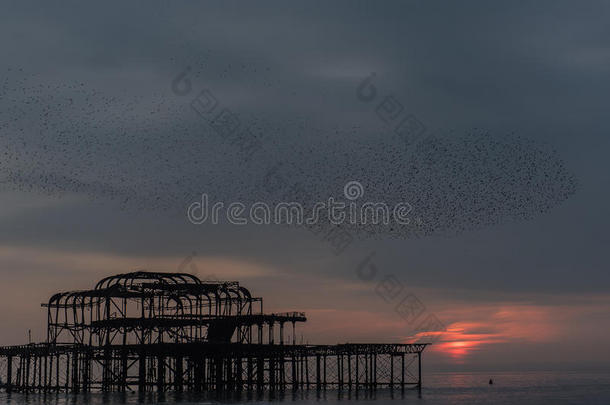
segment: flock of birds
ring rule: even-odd
[[[462,232],[496,225],[508,221],[529,220],[552,209],[575,193],[578,183],[557,154],[534,141],[514,135],[495,136],[483,130],[475,129],[467,133],[447,132],[430,136],[412,150],[407,150],[395,142],[375,142],[347,145],[340,139],[324,146],[323,150],[309,156],[307,166],[295,161],[283,169],[287,178],[298,179],[310,201],[323,201],[326,195],[340,195],[346,180],[356,180],[362,182],[364,194],[357,202],[384,202],[391,208],[400,202],[407,202],[412,208],[409,224],[399,225],[391,222],[387,225],[362,224],[349,227],[355,234],[373,236],[415,237],[436,234],[451,236]]]
[[[325,127],[308,121],[306,117],[273,119],[254,114],[240,114],[240,121],[262,145],[247,161],[239,152],[238,141],[225,139],[189,107],[189,102],[196,94],[177,96],[168,89],[167,93],[135,96],[94,89],[85,83],[54,83],[38,76],[26,74],[19,69],[8,69],[0,89],[0,183],[3,189],[59,195],[76,194],[103,201],[113,201],[123,209],[185,213],[188,205],[206,192],[215,201],[240,201],[247,205],[257,201],[273,204],[288,199],[310,206],[329,197],[342,198],[344,185],[351,180],[363,184],[364,194],[358,202],[384,202],[390,206],[404,201],[412,205],[411,224],[345,225],[354,233],[363,237],[413,237],[437,234],[452,234],[495,225],[508,220],[526,220],[548,211],[575,193],[577,183],[558,155],[547,147],[514,134],[494,135],[476,129],[466,133],[435,133],[410,150],[395,136],[365,135],[359,126]],[[279,173],[285,182],[282,190],[271,191],[267,185],[271,169]],[[220,103],[231,109],[230,102],[217,95]],[[259,69],[268,81],[268,69]],[[221,74],[231,75],[225,68]]]

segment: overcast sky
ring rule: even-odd
[[[37,339],[43,339],[45,316],[39,305],[57,290],[90,288],[101,276],[138,269],[185,271],[243,281],[255,294],[264,296],[268,310],[303,309],[309,316],[302,338],[312,343],[407,340],[414,327],[375,291],[377,282],[390,275],[448,327],[429,355],[431,363],[446,368],[517,367],[599,367],[609,360],[610,306],[608,263],[609,149],[607,111],[610,86],[610,5],[606,2],[438,2],[430,1],[366,2],[340,1],[291,4],[284,2],[209,2],[204,5],[157,2],[87,4],[3,3],[0,18],[0,179],[0,265],[3,344],[23,343],[29,328]],[[268,188],[273,168],[299,190],[289,197],[307,204],[330,196],[341,197],[345,183],[358,180],[370,201],[409,202],[419,228],[349,229],[355,240],[337,254],[335,245],[305,229],[281,226],[194,225],[186,219],[187,207],[205,193],[216,201],[273,202],[283,197]],[[190,105],[203,89],[234,115],[260,147],[249,156],[243,137],[222,134]],[[426,130],[422,137],[406,143],[379,106],[390,95],[398,112],[414,117]],[[371,253],[378,277],[369,283],[358,278],[357,270]],[[363,100],[363,80],[371,76],[375,99]],[[569,344],[578,344],[579,351],[564,350]]]

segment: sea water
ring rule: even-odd
[[[201,404],[239,404],[246,403],[251,405],[272,403],[319,404],[351,403],[356,404],[443,404],[461,405],[492,404],[496,405],[511,404],[551,404],[555,405],[572,404],[589,404],[610,405],[610,372],[538,372],[464,372],[430,373],[424,375],[424,385],[421,392],[416,389],[379,389],[372,393],[365,390],[353,391],[332,389],[303,391],[276,393],[230,395],[174,393],[157,394],[153,393],[140,394],[136,393],[94,393],[74,395],[66,394],[0,394],[0,403],[19,405],[26,404],[38,405],[43,404],[59,405],[76,404],[92,405],[101,404],[156,404],[160,403]],[[489,384],[489,378],[493,378],[493,385]]]

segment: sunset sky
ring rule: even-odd
[[[359,342],[409,342],[417,333],[415,324],[432,314],[447,327],[425,353],[425,367],[439,370],[601,368],[610,361],[609,186],[608,96],[610,92],[610,32],[605,15],[610,3],[592,1],[577,9],[561,1],[536,2],[529,5],[481,2],[444,4],[455,9],[436,16],[437,3],[426,1],[389,2],[380,8],[311,2],[285,8],[282,2],[242,3],[242,13],[220,0],[203,6],[155,2],[145,7],[120,4],[121,14],[108,13],[108,3],[28,6],[19,2],[4,5],[0,17],[2,91],[0,103],[0,179],[0,307],[0,345],[25,343],[29,328],[35,340],[44,340],[46,315],[40,305],[55,291],[90,288],[103,276],[140,269],[189,272],[203,277],[236,280],[264,299],[266,311],[303,310],[309,319],[297,338],[310,343]],[[185,209],[203,192],[225,201],[239,201],[244,185],[262,188],[261,175],[274,162],[293,161],[307,183],[311,177],[339,195],[348,180],[367,182],[367,171],[381,160],[366,149],[383,141],[402,149],[401,140],[355,95],[359,84],[374,71],[378,91],[393,95],[432,132],[453,139],[474,130],[541,148],[540,165],[555,158],[576,181],[575,191],[539,210],[533,204],[523,216],[502,211],[483,220],[465,214],[449,232],[434,232],[420,237],[388,234],[364,235],[337,255],[330,243],[300,227],[189,223]],[[245,122],[260,123],[270,156],[241,166],[237,146],[220,140],[206,124],[198,124],[188,102],[205,87]],[[463,214],[493,191],[483,188],[471,200],[444,206],[417,189],[407,197],[423,223],[444,225],[457,205]],[[397,308],[399,298],[390,299],[379,291],[385,276],[400,290],[399,297],[416,296],[426,309],[417,319],[406,320]],[[336,145],[345,145],[346,167],[360,167],[358,173],[330,168],[323,178],[317,168],[339,157],[324,155]],[[190,66],[193,94],[183,97],[172,91],[172,81]],[[357,271],[370,256],[378,273],[373,280],[362,280]],[[492,193],[517,194],[508,180],[520,176],[516,167]],[[203,166],[180,164],[195,150]],[[469,180],[457,178],[439,187],[451,188]],[[531,200],[550,191],[533,189]]]

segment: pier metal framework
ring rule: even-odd
[[[139,271],[103,278],[92,290],[74,291],[55,294],[44,305],[48,317],[47,340],[43,343],[0,347],[0,387],[7,391],[33,392],[148,391],[244,391],[316,389],[374,390],[379,387],[421,387],[421,360],[426,344],[352,344],[320,345],[296,344],[296,324],[307,321],[303,312],[263,313],[263,298],[255,297],[237,282],[222,281],[208,282],[186,273],[164,273]]]

